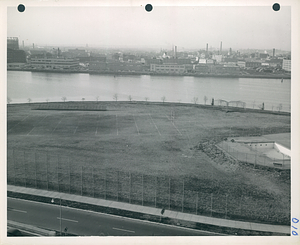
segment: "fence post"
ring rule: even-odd
[[[157,195],[157,178],[158,178],[156,175],[155,180],[155,207],[156,209]]]
[[[211,216],[212,218],[212,213],[213,199],[213,193],[211,193]]]
[[[117,171],[117,201],[119,201],[119,171]]]
[[[83,194],[83,166],[81,166],[81,197]]]
[[[225,213],[225,220],[227,217],[227,204],[228,198],[228,194],[226,194],[226,200]]]
[[[182,201],[182,213],[184,210],[184,178],[183,180],[183,188]]]
[[[35,187],[37,190],[37,169],[36,156],[36,152],[34,152],[34,156],[35,170]]]
[[[68,160],[69,172],[69,195],[71,192],[70,193],[71,188],[71,168],[70,163],[70,159],[68,156]]]
[[[143,174],[142,175],[142,207],[144,203],[144,187]]]
[[[171,197],[170,186],[170,177],[169,180],[169,211],[170,209],[170,201]]]
[[[93,166],[92,170],[92,174],[93,184],[93,197],[95,197],[95,186],[94,173],[95,171]]]
[[[59,155],[57,155],[57,179],[58,189],[58,193],[59,191],[59,173],[58,169],[59,161]]]
[[[25,150],[23,153],[23,157],[24,171],[24,177],[25,187],[27,187],[26,180],[27,176],[26,171],[25,155]]]
[[[47,150],[46,157],[46,172],[47,178],[46,176],[47,182],[47,190],[49,190],[49,183],[48,168],[48,163],[49,159],[48,158],[48,152]]]
[[[241,194],[240,201],[240,216],[242,213],[242,196]]]
[[[130,171],[130,188],[129,199],[129,203],[131,203],[131,199],[132,185],[132,174]]]
[[[104,177],[104,190],[105,188],[104,193],[104,199],[106,199],[106,167],[104,171],[105,172]],[[102,178],[102,180],[103,180],[103,179]]]
[[[14,152],[14,148],[12,151],[12,156],[13,154],[12,158],[13,162],[14,174],[14,183],[16,186],[16,172],[15,161]]]
[[[196,214],[197,216],[198,204],[198,195],[199,193],[197,191],[196,200]]]

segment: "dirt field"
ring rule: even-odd
[[[27,185],[46,188],[45,184],[38,186],[36,181],[48,180],[47,188],[57,189],[54,184],[56,180],[60,191],[79,193],[78,185],[94,186],[90,188],[85,187],[82,194],[98,196],[102,198],[116,198],[121,201],[129,201],[141,204],[141,194],[150,192],[143,197],[143,205],[153,205],[154,188],[156,197],[155,205],[180,210],[182,195],[184,195],[184,202],[188,203],[184,211],[195,212],[195,201],[197,213],[209,214],[211,197],[214,201],[213,211],[217,217],[221,213],[234,218],[255,220],[274,223],[289,223],[290,215],[290,185],[288,176],[275,171],[255,170],[250,166],[224,163],[196,148],[199,143],[211,140],[217,141],[229,135],[253,135],[290,132],[290,116],[248,112],[238,112],[206,108],[194,105],[184,105],[119,102],[100,102],[108,111],[72,111],[50,110],[31,110],[31,105],[9,105],[7,113],[8,183],[24,185],[21,169],[25,169]],[[184,179],[184,193],[180,193]],[[97,102],[84,102],[88,106]],[[104,177],[102,169],[107,169]],[[158,182],[154,187],[155,177]],[[82,102],[65,102],[74,104]],[[49,173],[45,177],[46,168]]]

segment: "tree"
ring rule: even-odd
[[[198,100],[198,97],[194,97],[192,100],[193,103],[196,104],[197,104]]]
[[[149,98],[147,97],[145,97],[145,101],[147,102]]]
[[[28,103],[31,103],[32,99],[30,98],[27,99]]]
[[[163,103],[165,102],[166,98],[164,95],[161,99]]]
[[[65,102],[67,98],[65,96],[60,99],[64,100],[62,101]]]
[[[253,110],[255,106],[255,101],[253,101]]]
[[[208,99],[207,96],[204,96],[204,100],[205,106]]]
[[[128,98],[131,103],[132,100],[132,96],[130,95],[129,94]]]
[[[85,101],[85,98],[82,98],[82,101]]]
[[[9,96],[7,99],[7,104],[9,104],[13,101],[12,100]]]
[[[116,94],[118,93],[114,94],[113,98],[116,102],[118,99],[118,94]]]

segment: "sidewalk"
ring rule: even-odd
[[[60,198],[64,200],[73,201],[81,203],[85,203],[95,205],[129,211],[142,213],[146,214],[151,215],[161,216],[161,209],[119,202],[100,199],[69,194],[43,190],[9,185],[7,185],[7,191],[38,196],[53,198]],[[263,224],[230,220],[197,215],[167,210],[164,211],[163,217],[185,221],[197,222],[198,223],[217,226],[224,227],[247,230],[268,232],[285,234],[290,235],[290,226],[275,225]]]

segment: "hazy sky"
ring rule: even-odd
[[[265,7],[154,7],[152,11],[148,12],[142,7],[26,7],[25,13],[19,13],[16,8],[8,7],[8,37],[19,37],[20,45],[24,39],[25,45],[33,44],[40,45],[68,45],[73,46],[77,45],[86,46],[84,45],[103,47],[109,46],[114,47],[134,47],[171,48],[173,44],[178,46],[178,50],[184,49],[204,49],[207,42],[210,47],[219,47],[222,40],[224,50],[231,48],[235,50],[247,48],[260,49],[275,49],[291,50],[291,8],[282,6],[280,11],[274,12],[271,6]]]

